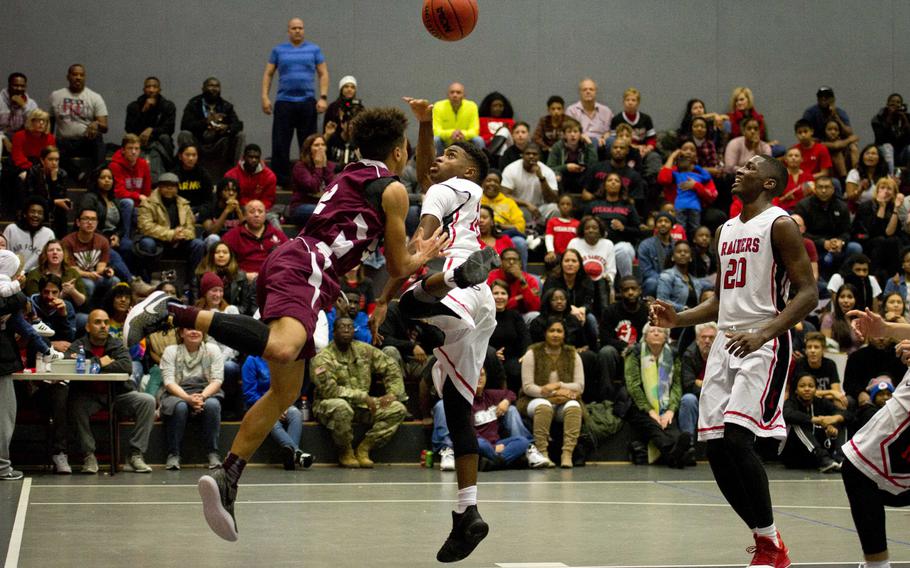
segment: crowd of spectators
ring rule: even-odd
[[[717,326],[666,331],[645,326],[648,303],[656,297],[684,310],[712,295],[718,267],[714,232],[742,207],[730,192],[736,170],[755,154],[772,154],[783,161],[791,177],[777,203],[800,224],[822,297],[817,313],[797,327],[797,368],[787,409],[799,438],[786,446],[786,462],[832,469],[840,457],[828,439],[843,438],[899,379],[902,370],[884,342],[860,343],[844,315],[851,309],[869,307],[896,321],[909,316],[910,204],[904,197],[910,182],[910,117],[899,93],[891,94],[871,121],[875,140],[861,140],[830,86],[822,86],[792,131],[772,138],[750,88],[733,88],[728,108],[709,112],[701,98],[687,100],[678,129],[643,112],[648,94],[627,87],[614,114],[595,80],[585,77],[577,84],[577,102],[551,95],[542,116],[522,116],[505,94],[494,90],[475,103],[464,84],[453,81],[432,108],[437,153],[452,141],[467,141],[486,151],[494,167],[484,181],[478,241],[499,251],[503,265],[489,275],[499,322],[474,406],[488,468],[526,461],[535,467],[576,463],[589,406],[609,402],[615,415],[631,425],[638,450],[651,444],[653,458],[678,468],[691,463],[701,379]],[[218,78],[205,78],[201,93],[186,101],[177,130],[177,102],[166,98],[160,78],[147,77],[141,95],[120,112],[89,87],[87,66],[75,63],[67,69],[67,86],[51,92],[45,106],[29,94],[26,74],[11,73],[0,96],[3,209],[10,217],[0,244],[21,259],[17,281],[29,301],[2,304],[25,314],[26,327],[43,332],[49,345],[29,344],[26,361],[84,343],[93,353],[115,340],[128,306],[157,287],[213,310],[256,313],[255,280],[265,258],[308,220],[340,171],[360,156],[351,136],[351,119],[364,109],[356,77],[347,74],[338,83],[338,97],[329,102],[329,64],[317,45],[305,40],[302,19],[288,23],[288,42],[274,46],[262,77],[261,111],[274,117],[270,156],[244,136],[241,110],[224,98]],[[382,333],[372,338],[364,322],[372,309],[373,283],[361,272],[349,275],[341,304],[320,319],[319,356],[310,363],[314,417],[331,431],[342,466],[370,467],[370,450],[387,442],[407,415],[436,420],[436,450],[447,450],[441,406],[434,407],[427,377],[440,338],[431,328],[401,319],[392,307]],[[141,349],[109,356],[135,377],[134,388],[116,400],[138,414],[149,414],[136,397],[151,376],[159,376],[158,412],[168,426],[168,469],[179,469],[183,432],[188,419],[199,416],[209,463],[219,463],[218,430],[222,415],[236,419],[268,389],[268,367],[186,329],[153,335]],[[300,410],[290,408],[273,433],[291,468],[308,461],[300,447]],[[96,470],[93,445],[80,424],[98,399],[90,392],[76,422],[86,471]],[[847,354],[848,380],[845,386],[822,354],[827,350]],[[421,198],[411,164],[402,179],[410,186],[413,229]],[[104,137],[116,118],[124,119],[126,133],[115,148]],[[352,446],[352,422],[364,422],[372,428],[359,446]],[[147,434],[134,440],[135,471],[142,471]],[[54,442],[54,465],[66,472],[65,441]],[[382,373],[385,391],[377,396],[369,374]],[[550,444],[552,424],[561,424],[562,444]],[[301,151],[293,163],[290,150],[295,134]],[[366,261],[372,272],[383,265],[379,256]],[[279,186],[291,197],[286,205],[278,201]],[[50,397],[59,420],[60,394]],[[274,102],[270,90],[276,74],[278,87]]]

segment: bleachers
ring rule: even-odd
[[[399,430],[386,446],[374,450],[371,455],[376,463],[401,464],[417,463],[421,450],[430,446],[430,427],[418,421],[410,421],[402,424]],[[19,467],[39,467],[49,464],[46,423],[39,420],[28,420],[17,424],[11,447],[13,462]],[[303,450],[316,456],[317,464],[336,464],[336,454],[328,431],[316,422],[306,422],[300,444]],[[631,428],[625,423],[622,428],[592,454],[587,456],[587,461],[600,462],[629,462],[628,449],[631,438]],[[200,442],[201,435],[197,425],[190,423],[184,441],[182,459],[184,464],[206,464],[206,453]],[[149,464],[164,465],[167,455],[165,428],[161,421],[155,423],[145,457]],[[282,455],[277,445],[270,440],[266,440],[253,456],[251,463],[281,464]],[[223,454],[227,451],[239,428],[240,422],[222,422],[220,434],[220,449]],[[94,422],[93,426],[99,457],[107,452],[109,446],[106,422]],[[120,422],[119,433],[121,463],[129,454],[129,439],[133,426],[133,422]],[[73,451],[69,453],[71,465],[79,466],[82,457]],[[355,426],[355,440],[359,440],[365,431],[364,426]]]

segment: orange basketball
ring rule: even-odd
[[[446,41],[456,41],[464,38],[472,32],[477,22],[478,12],[476,0],[424,0],[422,12],[423,23],[428,32],[438,39]]]

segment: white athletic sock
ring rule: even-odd
[[[777,531],[776,526],[777,525],[773,524],[767,527],[761,527],[754,529],[754,533],[760,536],[764,537],[769,538],[774,542],[776,546],[781,546],[777,538]]]
[[[477,485],[458,490],[458,499],[455,511],[460,514],[465,512],[468,507],[477,504]]]
[[[453,289],[457,287],[455,280],[455,267],[445,271],[443,277],[444,275],[444,283],[448,288]]]
[[[890,560],[886,559],[886,560],[870,562],[871,561],[867,561],[859,566],[862,568],[890,568]]]

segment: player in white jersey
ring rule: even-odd
[[[490,338],[496,325],[495,306],[491,291],[485,283],[471,287],[458,288],[466,272],[489,271],[492,266],[499,266],[499,257],[492,248],[480,249],[478,223],[482,191],[479,184],[486,176],[489,167],[485,154],[469,143],[456,142],[446,148],[441,156],[435,157],[432,129],[432,105],[426,100],[406,99],[420,123],[416,160],[417,177],[426,193],[423,201],[419,228],[442,228],[448,233],[450,244],[440,252],[446,257],[442,272],[416,282],[402,296],[399,304],[403,315],[437,326],[445,335],[444,345],[433,350],[436,360],[432,369],[434,383],[443,403],[455,455],[455,467],[458,485],[458,501],[453,515],[453,528],[437,555],[439,562],[453,562],[466,558],[487,534],[489,527],[479,514],[476,506],[478,447],[473,423],[472,404]],[[376,305],[371,321],[374,338],[379,339],[378,328],[384,318],[387,303],[402,286],[404,278],[388,282]]]
[[[895,388],[892,398],[842,447],[846,459],[842,465],[842,474],[854,522],[863,551],[866,568],[886,568],[890,567],[886,536],[885,507],[910,507],[910,370]],[[887,323],[877,314],[867,309],[865,313],[854,309],[846,315],[853,319],[853,327],[862,340],[878,337],[886,337],[901,340],[895,348],[904,364],[910,364],[910,325],[903,323]]]
[[[699,404],[699,439],[707,441],[708,458],[720,490],[736,512],[753,531],[755,546],[750,566],[789,567],[788,551],[774,524],[767,477],[762,463],[754,449],[755,436],[786,439],[786,431],[781,415],[791,356],[790,329],[805,318],[817,304],[817,288],[797,225],[783,210],[771,205],[771,199],[784,191],[788,173],[779,161],[767,155],[755,156],[737,171],[732,193],[743,201],[742,213],[717,229],[715,236],[719,261],[714,297],[678,315],[670,304],[657,300],[651,306],[651,324],[663,327],[685,327],[716,320],[720,330],[708,358]],[[795,288],[795,295],[788,300],[789,287]]]

